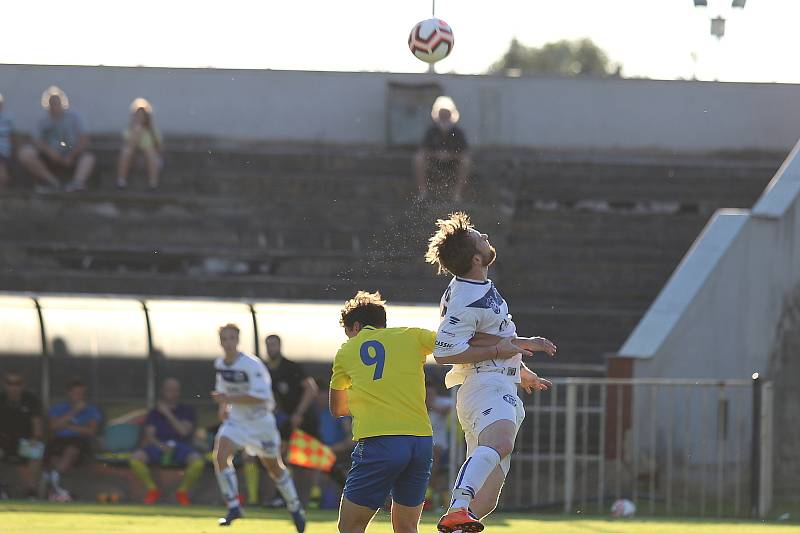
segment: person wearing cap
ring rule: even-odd
[[[161,166],[163,147],[162,135],[155,126],[153,119],[153,112],[151,104],[145,98],[136,98],[130,105],[131,116],[129,126],[123,133],[124,144],[119,157],[117,179],[116,184],[119,189],[127,188],[128,178],[134,157],[137,151],[141,152],[145,158],[148,178],[148,185],[150,189],[156,189],[159,184],[159,174]]]
[[[39,123],[33,144],[22,147],[19,153],[19,161],[42,184],[38,190],[42,192],[64,190],[68,192],[84,190],[95,164],[95,156],[88,151],[89,139],[85,132],[84,122],[77,113],[70,109],[69,100],[65,93],[58,87],[52,86],[43,92],[41,102],[47,113]],[[59,175],[65,173],[71,174],[72,180],[62,187]]]
[[[447,96],[439,96],[433,104],[431,115],[433,123],[426,131],[419,149],[414,157],[414,172],[420,199],[427,198],[430,184],[437,190],[443,189],[447,184],[441,182],[454,179],[453,192],[453,200],[460,201],[471,166],[471,159],[469,155],[467,141],[462,129],[458,127],[459,113],[452,99]],[[440,182],[435,182],[436,177]]]
[[[0,93],[0,190],[3,190],[8,184],[10,180],[9,165],[12,154],[13,140],[13,131],[14,127],[12,118],[4,111],[4,98]]]

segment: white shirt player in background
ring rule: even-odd
[[[440,271],[455,275],[441,299],[441,321],[433,354],[438,363],[452,366],[445,379],[448,388],[460,385],[457,395],[456,408],[459,421],[465,433],[467,457],[457,476],[449,509],[439,522],[438,530],[445,533],[482,531],[484,527],[480,520],[495,509],[508,470],[516,436],[525,414],[522,403],[517,394],[517,385],[529,392],[548,389],[551,383],[539,377],[522,363],[522,357],[540,350],[554,356],[557,346],[542,337],[518,337],[508,306],[488,277],[488,269],[497,256],[486,235],[476,231],[465,213],[455,213],[445,220],[437,221],[438,231],[430,240],[426,260],[438,266]]]
[[[213,455],[216,475],[221,492],[228,508],[227,516],[219,520],[219,525],[227,526],[243,515],[240,507],[237,476],[232,461],[233,455],[242,448],[251,455],[259,457],[284,499],[299,533],[305,530],[305,516],[291,476],[280,456],[280,436],[273,413],[275,403],[271,387],[271,376],[263,363],[258,357],[238,351],[239,329],[235,324],[228,324],[219,328],[220,343],[225,355],[215,360],[216,384],[212,397],[220,408],[220,417],[223,421],[216,437]]]

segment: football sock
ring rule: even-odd
[[[189,464],[186,468],[182,481],[178,489],[180,491],[187,492],[194,485],[201,475],[205,465],[203,459],[199,459]]]
[[[274,480],[277,488],[286,503],[287,508],[290,512],[294,512],[300,509],[301,505],[298,496],[293,480],[293,479],[288,470],[284,470],[282,477]]]
[[[235,469],[231,466],[229,466],[224,469],[216,473],[218,484],[222,495],[228,508],[231,509],[239,506],[238,491],[238,482]]]
[[[56,489],[61,489],[60,484],[60,473],[56,470],[54,469],[50,471],[49,479],[50,479],[51,486],[55,488]]]
[[[481,488],[492,471],[499,465],[501,458],[496,450],[487,446],[478,446],[462,466],[457,477],[457,481],[453,490],[450,509],[463,508],[468,509],[477,492]]]
[[[149,491],[157,488],[157,486],[153,479],[147,466],[144,462],[134,459],[130,459],[129,463],[132,471],[144,484]]]
[[[258,504],[259,482],[260,474],[258,464],[254,462],[246,462],[244,466],[244,473],[247,489],[247,498],[248,504],[254,505]]]

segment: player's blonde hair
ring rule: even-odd
[[[436,223],[438,229],[429,240],[428,250],[425,255],[425,261],[438,267],[438,275],[447,272],[456,276],[463,276],[471,269],[473,256],[478,252],[475,241],[470,235],[470,231],[473,227],[469,215],[463,212],[450,213],[447,219],[438,219]]]
[[[236,332],[237,336],[240,335],[240,330],[238,326],[236,324],[232,323],[228,323],[218,328],[218,334],[222,334],[225,330],[231,330]]]
[[[386,327],[386,301],[382,299],[381,295],[379,291],[372,293],[365,291],[358,291],[354,297],[346,301],[341,311],[340,321],[340,325],[349,328],[353,326],[355,322],[359,322],[363,326]]]

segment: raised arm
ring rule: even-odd
[[[467,349],[455,355],[433,355],[438,364],[462,364],[475,363],[492,359],[508,359],[520,353],[524,355],[531,355],[531,353],[525,349],[520,347],[513,343],[513,338],[507,337],[496,341],[494,345],[486,346],[475,346],[469,345]]]

